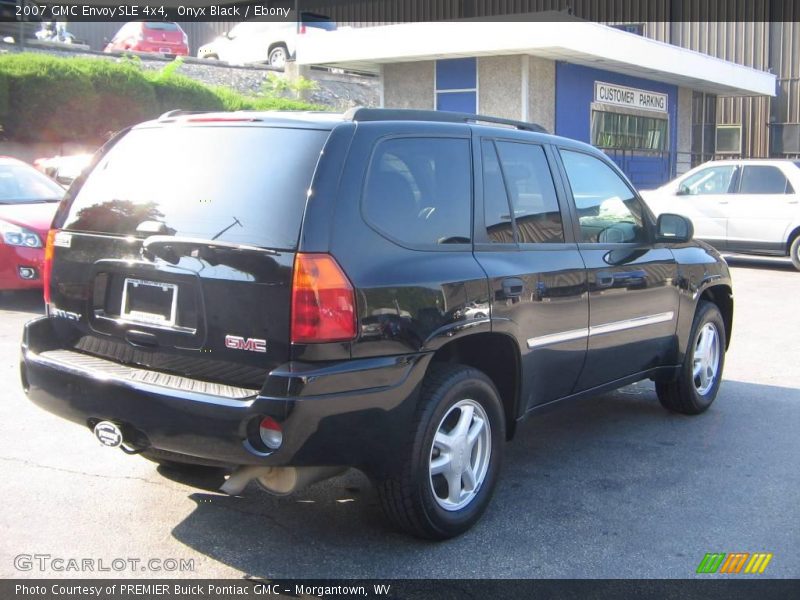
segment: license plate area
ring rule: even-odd
[[[143,279],[125,278],[122,293],[120,316],[123,320],[162,327],[174,327],[176,323],[178,300],[178,286],[172,283],[151,281]]]

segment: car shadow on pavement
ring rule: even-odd
[[[589,576],[576,560],[587,552],[617,552],[617,556],[649,551],[652,546],[665,545],[663,560],[646,573],[609,569],[603,576],[668,576],[682,572],[688,555],[683,547],[670,548],[671,540],[692,539],[708,534],[710,509],[735,522],[737,513],[758,504],[746,493],[759,494],[764,486],[758,470],[737,471],[731,467],[738,453],[758,455],[765,438],[779,435],[793,439],[795,434],[775,432],[800,419],[800,391],[726,380],[716,405],[698,418],[666,413],[657,402],[652,382],[643,382],[609,394],[567,403],[520,424],[515,440],[506,447],[505,462],[494,499],[482,520],[462,537],[440,543],[426,543],[392,530],[383,519],[375,492],[364,475],[355,471],[284,498],[272,496],[252,484],[238,497],[199,492],[190,494],[197,507],[171,532],[177,540],[212,559],[248,575],[271,578],[422,577],[522,577]],[[772,451],[786,466],[774,467],[769,480],[788,474],[787,489],[800,484],[800,475],[789,473],[796,447]],[[475,562],[475,543],[483,547],[484,559]],[[728,490],[738,488],[741,495],[731,500]],[[681,506],[682,516],[677,520],[671,507]],[[709,497],[728,499],[710,507]],[[646,526],[647,534],[638,538],[637,529]],[[739,449],[731,453],[732,439]]]
[[[0,292],[0,310],[11,311],[43,315],[45,311],[42,290],[25,290],[23,291],[4,291]]]

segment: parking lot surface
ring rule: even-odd
[[[240,577],[244,575],[277,578],[602,578],[691,577],[706,552],[773,552],[773,557],[763,577],[800,577],[800,366],[800,274],[785,260],[731,259],[735,290],[734,333],[719,398],[707,413],[695,418],[670,414],[659,406],[652,383],[646,382],[587,400],[565,403],[524,423],[507,449],[498,490],[482,522],[462,537],[442,543],[425,543],[391,531],[384,522],[374,493],[365,477],[355,471],[286,498],[276,498],[252,486],[236,499],[216,492],[221,475],[182,477],[139,458],[101,447],[88,430],[41,411],[27,401],[19,385],[18,359],[21,325],[44,310],[35,292],[0,296],[0,479],[4,488],[0,525],[0,577]],[[13,557],[23,554],[94,560],[95,571],[20,570]],[[139,567],[111,573],[96,570],[117,558],[193,560],[190,570],[180,573]]]

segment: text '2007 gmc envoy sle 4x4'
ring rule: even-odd
[[[703,413],[717,396],[732,322],[732,286],[725,262],[713,248],[692,240],[692,222],[675,215],[653,216],[611,160],[588,145],[549,135],[536,125],[464,114],[358,108],[345,115],[306,113],[170,113],[121,133],[101,150],[61,204],[47,239],[45,274],[47,315],[26,325],[22,349],[21,380],[30,400],[49,411],[90,428],[101,442],[164,464],[224,466],[231,470],[222,490],[238,495],[252,479],[271,491],[284,494],[354,466],[374,480],[386,515],[399,527],[421,537],[443,539],[462,533],[480,518],[497,483],[504,442],[513,436],[517,422],[547,404],[653,378],[662,405],[685,414]],[[166,159],[153,149],[180,147]]]

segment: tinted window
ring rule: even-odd
[[[483,141],[482,147],[484,210],[485,225],[487,230],[487,234],[491,242],[500,243],[515,243],[511,214],[504,183],[494,144],[489,141]]]
[[[729,192],[730,184],[736,169],[736,165],[716,165],[697,172],[684,180],[679,187],[679,193],[686,195],[695,195],[724,194]]]
[[[150,30],[171,31],[175,31],[179,30],[178,24],[171,22],[145,22],[144,25],[145,28]]]
[[[464,139],[444,138],[397,138],[380,142],[373,155],[366,184],[363,206],[365,217],[371,224],[399,242],[414,245],[438,245],[471,242],[471,166],[469,141]]]
[[[643,209],[639,200],[619,175],[601,160],[585,153],[561,150],[561,155],[578,212],[583,242],[622,243],[644,241],[646,237],[643,224]]]
[[[744,194],[782,194],[786,193],[789,186],[788,182],[779,168],[771,166],[745,166],[743,170],[739,193]]]
[[[137,227],[144,221],[157,221],[175,235],[211,238],[219,235],[219,240],[292,250],[296,246],[308,190],[321,149],[328,135],[328,131],[253,127],[171,126],[132,130],[116,144],[89,175],[69,211],[65,225],[67,229],[138,236]]]
[[[59,200],[63,197],[65,190],[56,183],[32,168],[24,164],[1,164],[0,169],[0,204],[30,203],[34,202],[55,201]]]
[[[508,142],[497,142],[497,148],[501,162],[502,172],[514,211],[514,217],[520,243],[564,242],[562,222],[555,190],[545,154],[541,146],[529,144]]]

